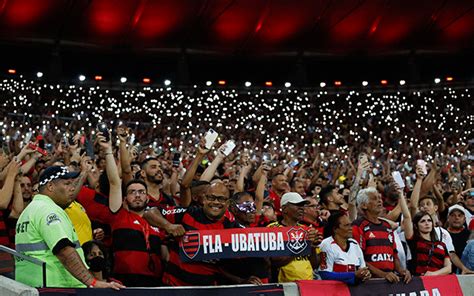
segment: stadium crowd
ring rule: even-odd
[[[47,265],[47,286],[70,287],[105,287],[182,286],[282,282],[304,279],[333,279],[356,285],[371,278],[385,278],[388,282],[410,281],[412,276],[457,273],[473,273],[474,190],[472,186],[473,102],[470,96],[472,89],[445,88],[417,90],[399,89],[348,91],[319,90],[310,92],[287,89],[258,90],[194,89],[183,91],[145,87],[135,90],[107,89],[77,85],[49,85],[31,81],[11,79],[0,83],[2,130],[0,213],[0,242],[21,253],[55,263]],[[310,256],[229,259],[183,263],[179,255],[179,240],[188,230],[291,226],[305,225],[312,248]],[[16,279],[32,286],[41,286],[41,280],[31,276],[36,267],[23,260],[16,259]],[[208,139],[210,128],[219,135],[214,143]],[[64,227],[65,220],[71,221],[73,228]]]

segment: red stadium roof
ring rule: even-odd
[[[0,5],[0,40],[7,43],[35,42],[111,49],[118,47],[141,51],[176,52],[186,49],[189,53],[198,52],[221,54],[229,53],[289,55],[302,52],[308,55],[345,54],[355,52],[365,52],[371,54],[388,54],[411,50],[435,52],[450,52],[472,48],[474,39],[474,5],[472,0],[433,0],[429,1],[389,0],[311,0],[223,0],[217,1],[195,0],[79,0],[75,1],[57,0],[3,0]]]

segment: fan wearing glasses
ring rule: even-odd
[[[412,227],[406,227],[405,232],[412,256],[411,267],[412,273],[419,276],[444,275],[451,273],[451,262],[445,243],[439,240],[434,229],[434,221],[430,214],[424,211],[414,214]]]

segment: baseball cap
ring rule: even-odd
[[[460,205],[456,204],[452,206],[451,206],[448,211],[448,215],[449,215],[454,211],[456,210],[461,211],[466,217],[466,209]]]
[[[39,186],[42,186],[54,180],[59,179],[71,179],[76,178],[78,177],[80,173],[78,172],[70,172],[67,168],[66,166],[53,166],[46,168],[42,173],[39,180]]]
[[[280,204],[283,206],[289,203],[294,204],[307,204],[308,202],[307,200],[303,199],[303,197],[299,194],[295,192],[290,192],[286,193],[282,196]]]

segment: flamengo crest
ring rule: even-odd
[[[189,232],[184,235],[181,240],[181,247],[183,251],[183,252],[189,259],[193,259],[197,254],[200,248],[200,234],[197,232]]]
[[[292,253],[297,254],[301,253],[306,247],[307,245],[306,239],[307,233],[308,232],[301,227],[293,227],[287,232],[288,236],[287,247]]]

